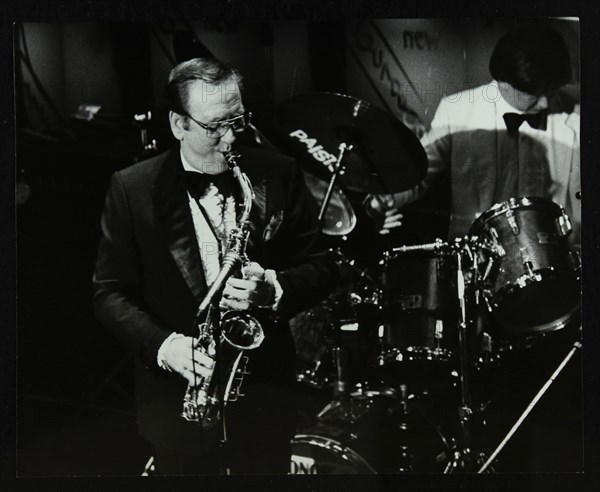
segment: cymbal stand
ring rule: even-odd
[[[473,464],[472,435],[471,431],[473,414],[471,395],[468,332],[468,323],[466,307],[465,282],[462,256],[466,253],[472,260],[473,256],[468,243],[465,239],[456,239],[455,245],[451,246],[456,263],[456,284],[459,313],[458,323],[460,371],[460,392],[461,402],[459,410],[459,414],[461,433],[461,446],[455,450],[453,458],[446,467],[443,473],[451,473],[461,470],[465,472],[470,472],[474,471]]]
[[[328,187],[321,206],[318,217],[319,222],[322,226],[324,221],[325,213],[329,205],[333,191],[334,186],[338,176],[344,174],[345,170],[345,167],[342,162],[345,152],[352,149],[353,145],[342,142],[339,145],[339,154],[336,162],[334,166],[332,175],[329,181]]]
[[[345,348],[341,346],[339,339],[339,333],[334,332],[334,344],[333,351],[337,375],[335,383],[333,399],[316,417],[320,418],[331,412],[340,413],[347,418],[351,413],[349,402],[349,394],[347,384],[347,356]],[[322,228],[325,218],[325,214],[330,202],[332,195],[334,186],[337,178],[345,172],[345,167],[342,163],[344,155],[347,150],[351,150],[353,146],[343,142],[339,144],[339,154],[333,169],[333,172],[328,184],[328,187],[322,202],[318,217],[319,223]],[[333,330],[340,329],[336,325]],[[338,256],[341,253],[337,251]]]

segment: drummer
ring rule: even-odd
[[[493,80],[487,84],[442,98],[429,130],[422,139],[429,161],[428,175],[414,190],[387,196],[383,201],[387,215],[382,227],[383,234],[399,224],[402,207],[420,197],[449,169],[451,185],[449,239],[464,236],[475,219],[495,203],[515,197],[536,196],[550,199],[565,209],[573,224],[572,244],[579,245],[581,220],[580,189],[579,103],[565,90],[572,77],[569,50],[562,36],[555,30],[539,24],[524,24],[514,28],[501,37],[492,53],[488,68]],[[377,200],[372,200],[371,207],[378,206]]]

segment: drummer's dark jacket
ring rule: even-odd
[[[156,354],[164,340],[173,332],[197,337],[194,320],[198,306],[207,290],[184,179],[179,146],[170,151],[134,165],[113,175],[107,195],[101,222],[102,231],[93,283],[95,312],[100,321],[121,341],[134,352],[136,361],[136,393],[140,431],[152,444],[165,447],[184,446],[187,439],[196,444],[203,437],[197,425],[192,427],[180,416],[187,381],[176,373],[170,373],[158,367]],[[321,300],[333,291],[338,281],[338,269],[323,247],[317,219],[317,205],[306,187],[301,173],[291,158],[257,149],[243,147],[238,163],[252,183],[255,195],[251,215],[252,223],[247,253],[251,260],[276,271],[283,293],[277,313],[262,309],[258,315],[265,331],[265,342],[251,354],[252,377],[257,381],[264,380],[274,384],[287,384],[294,376],[294,346],[287,319]]]

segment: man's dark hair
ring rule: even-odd
[[[522,25],[514,28],[500,38],[492,54],[489,65],[490,73],[495,80],[507,82],[519,91],[538,96],[550,94],[571,81],[571,62],[568,47],[560,33],[553,29],[542,25]]]
[[[190,85],[196,81],[201,81],[213,85],[217,85],[231,80],[236,83],[241,87],[242,83],[242,77],[236,70],[213,58],[194,58],[181,63],[175,66],[170,72],[166,89],[166,97],[168,104],[170,110],[180,114],[187,114],[189,93],[188,89]]]

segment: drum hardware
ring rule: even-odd
[[[530,413],[571,359],[574,355],[576,351],[582,348],[582,342],[580,340],[574,342],[572,347],[563,360],[559,364],[557,368],[534,397],[502,441],[477,472],[479,474],[485,472],[490,466]]]
[[[560,216],[556,218],[556,228],[560,236],[563,237],[569,235],[572,230],[572,225],[570,220],[567,214],[563,210],[563,212]]]
[[[475,258],[470,249],[469,240],[457,238],[452,248],[454,258],[456,266],[456,291],[458,303],[458,313],[459,363],[460,397],[459,418],[461,434],[461,447],[454,450],[452,458],[447,465],[443,473],[452,473],[458,470],[470,471],[474,469],[473,462],[481,458],[473,453],[472,440],[472,422],[474,415],[472,408],[472,401],[470,375],[470,358],[468,340],[468,330],[469,324],[467,316],[465,289],[465,277],[463,267],[463,255],[466,255],[471,262],[471,267],[476,268]]]
[[[581,260],[580,253],[577,251],[570,251],[570,258],[569,256],[571,266],[573,270],[578,271],[581,269]]]
[[[502,257],[506,255],[506,252],[499,241],[499,236],[497,230],[491,225],[488,230],[490,234],[491,238],[491,251],[498,257]]]
[[[332,401],[321,410],[317,416],[318,420],[335,418],[352,423],[367,411],[369,407],[367,399],[369,395],[360,391],[356,391],[351,394],[349,390],[347,353],[344,347],[338,345],[333,349],[337,374],[336,380],[334,384],[334,389]],[[362,390],[362,384],[358,383],[355,387]]]
[[[404,253],[414,251],[440,251],[447,248],[448,243],[444,242],[438,238],[435,242],[417,245],[405,245],[398,247],[393,248],[391,252],[398,253]],[[385,258],[389,258],[391,256],[389,252],[385,252],[384,255]]]
[[[520,230],[515,218],[514,214],[514,210],[508,209],[505,213],[507,219],[510,227],[514,235],[518,235],[520,232]]]
[[[318,216],[319,223],[323,224],[324,217],[332,195],[335,183],[339,175],[345,174],[345,165],[341,164],[346,151],[352,150],[353,146],[343,142],[338,145],[339,152],[337,159],[333,168],[331,177],[328,184],[328,187],[324,196]]]

